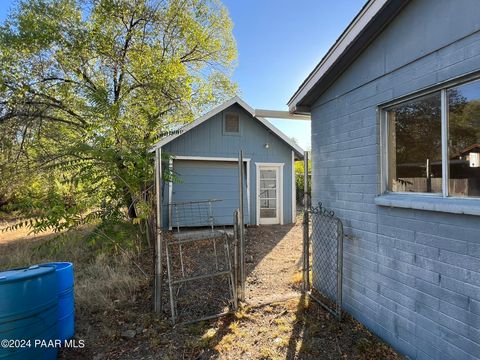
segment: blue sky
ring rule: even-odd
[[[222,0],[229,10],[234,26],[234,33],[238,49],[238,66],[234,74],[234,80],[238,83],[241,97],[254,108],[277,110],[288,110],[286,103],[307,76],[366,2],[365,0]],[[272,120],[274,124],[289,136],[295,138],[304,149],[310,148],[310,125],[308,121]]]
[[[366,1],[362,0],[222,0],[229,10],[234,26],[234,33],[237,43],[239,57],[233,80],[238,83],[240,95],[251,107],[274,110],[287,110],[287,101],[361,8]],[[278,120],[271,121],[289,136],[295,138],[304,149],[310,148],[310,126],[308,121]],[[0,20],[4,20],[14,0],[0,0]]]

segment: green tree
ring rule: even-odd
[[[14,193],[17,207],[27,216],[37,219],[32,224],[37,229],[52,227],[56,229],[70,228],[94,218],[100,218],[105,221],[124,217],[141,218],[147,215],[148,207],[144,202],[144,192],[150,186],[153,176],[152,159],[148,152],[158,139],[158,134],[190,121],[201,112],[233,95],[237,87],[228,80],[236,60],[236,48],[232,33],[232,23],[224,6],[216,0],[21,0],[0,29],[0,127],[4,135],[0,167],[2,182],[7,178],[9,186],[18,185],[14,190],[0,189],[0,193]]]
[[[296,198],[298,202],[303,204],[304,190],[304,161],[296,161],[294,165],[295,172],[296,192]],[[308,185],[307,192],[311,197],[311,175],[309,175],[307,181],[308,179]],[[311,158],[308,161],[309,170],[309,174],[311,174],[312,165]]]

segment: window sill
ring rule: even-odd
[[[441,197],[414,195],[404,194],[384,194],[386,195],[377,196],[374,200],[375,204],[381,206],[404,208],[431,211],[444,212],[458,214],[476,215],[480,217],[480,199],[443,198]]]

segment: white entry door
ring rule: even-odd
[[[281,208],[281,179],[280,166],[263,166],[258,166],[257,177],[257,210],[259,213],[259,224],[280,224]]]

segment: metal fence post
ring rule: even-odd
[[[233,268],[234,279],[235,295],[234,302],[235,310],[238,309],[238,304],[240,292],[239,273],[239,251],[238,247],[239,243],[238,229],[239,215],[239,211],[238,209],[234,211],[233,219],[234,227],[234,269]]]
[[[302,253],[303,251],[302,258],[302,289],[304,292],[308,292],[309,270],[309,263],[308,259],[309,255],[309,233],[308,229],[309,225],[309,217],[308,210],[304,209],[303,212],[303,246]]]
[[[243,166],[243,152],[241,149],[239,152],[238,167],[239,165],[239,213],[238,232],[239,236],[240,266],[240,300],[243,301],[245,300],[245,255],[244,232],[244,203],[243,199],[244,195],[243,186],[243,173],[244,175]]]
[[[342,311],[341,312],[343,297],[343,238],[344,240],[343,224],[339,218],[337,227],[338,235],[337,262],[337,272],[338,270],[337,279],[337,290],[338,288],[337,297],[337,308],[338,320],[341,321],[341,317]]]
[[[309,222],[309,205],[308,182],[308,161],[309,159],[308,152],[304,152],[304,194],[303,229],[303,237],[304,241],[303,252],[303,290],[308,292],[310,288],[310,245]]]

